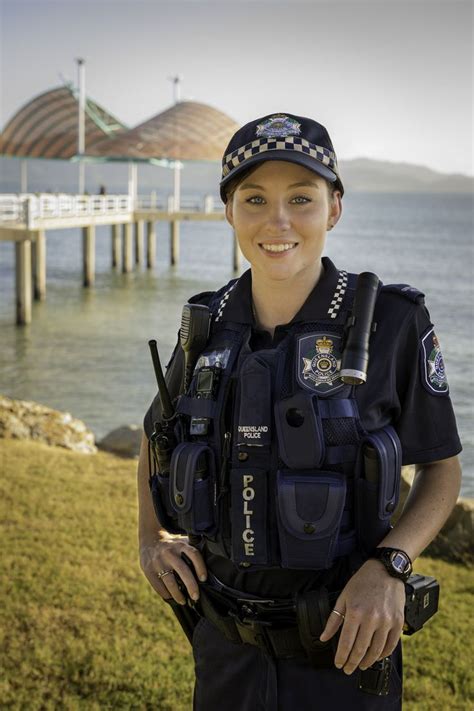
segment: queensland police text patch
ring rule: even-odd
[[[424,386],[431,394],[440,395],[444,395],[449,392],[449,388],[446,375],[444,362],[438,339],[432,326],[421,338],[420,360],[421,372],[421,379]]]

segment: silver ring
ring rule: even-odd
[[[342,613],[341,613],[335,609],[334,608],[331,612],[335,613],[336,614],[341,617],[342,617],[343,620],[345,620],[345,615]]]
[[[173,573],[173,570],[171,569],[168,570],[160,571],[157,575],[158,578],[160,579],[167,575],[168,574]]]

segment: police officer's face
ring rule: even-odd
[[[328,226],[336,224],[341,212],[340,192],[336,191],[334,201],[330,202],[326,181],[313,172],[294,163],[282,161],[265,161],[240,183],[226,206],[226,217],[234,228],[242,252],[251,265],[254,276],[258,274],[267,278],[279,280],[291,279],[297,276],[318,274]]]

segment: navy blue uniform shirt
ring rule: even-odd
[[[461,450],[453,409],[448,390],[431,387],[426,375],[423,342],[432,327],[428,311],[423,303],[415,303],[401,294],[382,291],[377,300],[374,316],[378,328],[370,339],[370,357],[366,383],[356,387],[356,397],[363,426],[369,431],[375,431],[389,424],[395,426],[403,449],[402,465],[426,463],[457,455]],[[251,347],[254,351],[274,347],[283,339],[292,324],[298,321],[316,321],[321,318],[326,319],[329,306],[336,290],[339,272],[328,257],[322,259],[324,273],[290,324],[276,326],[273,338],[267,331],[257,329],[252,311],[251,286],[251,269],[244,273],[231,293],[224,310],[222,320],[252,324]],[[277,593],[280,598],[310,587],[322,577],[327,581],[328,571],[275,570],[246,572],[236,568],[231,561],[218,556],[208,555],[204,552],[207,564],[222,581],[233,587],[263,596]],[[167,368],[166,379],[172,400],[179,395],[184,367],[184,355],[178,340]],[[154,421],[160,418],[160,402],[157,394],[145,416],[143,427],[148,438],[152,434]],[[193,298],[193,302],[207,304],[213,292],[205,292]],[[341,559],[335,562],[333,573],[338,577],[347,561]]]

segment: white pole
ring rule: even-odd
[[[24,159],[20,161],[20,193],[27,193],[27,178],[28,170],[27,161],[28,160]]]
[[[76,59],[78,67],[78,83],[79,91],[78,114],[78,155],[80,156],[79,161],[79,177],[78,192],[80,195],[84,194],[85,188],[85,177],[84,164],[81,158],[85,151],[85,104],[86,100],[85,87],[85,60],[81,58]]]
[[[180,207],[180,189],[181,185],[180,176],[180,171],[182,166],[178,160],[175,160],[174,165],[174,211],[179,211]],[[182,75],[178,74],[168,79],[173,82],[173,100],[175,105],[181,101],[181,95],[180,86],[182,79]],[[176,135],[176,149],[178,146],[178,138]]]
[[[136,208],[137,190],[137,164],[130,162],[128,164],[128,194],[131,200],[132,204],[132,210]]]

